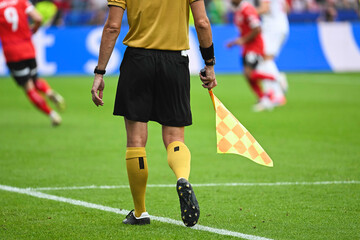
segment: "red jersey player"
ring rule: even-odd
[[[275,84],[273,75],[265,73],[264,71],[260,71],[261,67],[260,66],[263,60],[264,48],[263,40],[261,34],[261,22],[256,10],[250,3],[240,0],[230,0],[235,9],[234,22],[241,32],[241,36],[232,41],[227,44],[228,48],[238,45],[243,46],[242,61],[244,68],[244,74],[254,92],[258,98],[258,103],[253,107],[254,111],[270,110],[274,107],[268,96],[262,90],[260,82],[265,79],[272,82]]]
[[[35,50],[31,40],[31,35],[37,31],[41,24],[42,19],[41,15],[37,12],[32,4],[27,0],[0,0],[0,37],[7,65],[14,79],[25,91],[31,102],[39,109],[50,117],[53,125],[59,125],[61,122],[61,118],[58,113],[50,108],[43,97],[38,92],[38,91],[43,93],[60,108],[64,108],[64,101],[62,97],[50,88],[47,82],[43,79],[38,79],[37,74],[37,64],[35,58]],[[28,16],[32,19],[33,23],[32,28],[29,27]]]

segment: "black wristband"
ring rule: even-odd
[[[213,42],[211,46],[207,48],[202,48],[200,45],[200,49],[202,57],[205,61],[208,60],[213,59],[214,57],[214,47]]]
[[[106,72],[106,70],[99,70],[97,65],[94,70],[94,74],[99,74],[104,75]]]

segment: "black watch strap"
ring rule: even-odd
[[[94,70],[94,74],[99,74],[104,75],[106,72],[106,70],[102,70],[98,69],[98,66],[96,66]]]
[[[213,57],[210,62],[209,60],[205,61],[204,61],[206,66],[214,66],[216,62],[215,59],[215,57]]]

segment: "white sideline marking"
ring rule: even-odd
[[[18,193],[28,195],[39,198],[57,201],[71,204],[88,208],[96,209],[108,212],[111,212],[122,215],[127,215],[129,211],[124,209],[120,210],[120,209],[110,207],[78,200],[67,198],[57,196],[34,191],[32,190],[13,187],[10,186],[0,185],[0,190]],[[192,227],[192,229],[197,230],[209,232],[221,235],[225,235],[230,236],[241,238],[249,240],[272,240],[272,239],[251,235],[241,233],[227,230],[223,229],[213,228],[205,226],[199,225],[194,226],[196,227]],[[183,223],[179,221],[173,219],[162,217],[154,216],[150,215],[151,219],[157,221],[176,225],[180,226],[185,227]]]
[[[278,186],[301,185],[323,185],[346,184],[360,184],[360,181],[351,180],[353,181],[328,181],[306,182],[285,182],[263,183],[219,183],[197,184],[192,184],[192,186],[197,187],[214,187],[221,186],[219,187],[232,186]],[[70,190],[93,189],[114,189],[129,188],[128,185],[99,186],[93,185],[88,186],[82,186],[60,187],[46,187],[30,188],[26,188],[26,190],[37,190],[41,191],[50,190]],[[148,184],[146,188],[160,188],[164,187],[167,188],[172,188],[176,186],[172,184]]]

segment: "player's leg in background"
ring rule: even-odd
[[[284,92],[278,80],[280,75],[273,60],[271,60],[264,58],[264,60],[259,63],[257,67],[257,71],[263,72],[268,74],[272,76],[272,78],[264,78],[262,81],[265,95],[269,96],[269,97],[272,102],[274,106],[278,106],[283,105],[286,103]]]
[[[39,109],[50,117],[52,125],[57,126],[61,124],[62,120],[59,114],[49,106],[41,94],[38,93],[32,80],[30,80],[25,83],[24,88],[25,91],[31,102]]]
[[[37,92],[35,87],[33,81],[29,80],[24,83],[23,88],[31,102],[41,111],[46,114],[49,115],[51,111],[51,109],[47,104],[44,98]]]
[[[261,85],[261,80],[264,78],[268,78],[273,77],[267,74],[259,72],[260,71],[255,71],[260,60],[258,56],[253,54],[248,54],[243,57],[244,74],[251,88],[257,97],[257,102],[253,107],[253,111],[257,112],[265,110],[272,110],[273,107],[269,98],[264,92]]]
[[[31,59],[27,61],[31,69],[30,74],[31,77],[34,83],[36,89],[40,92],[45,94],[56,106],[62,112],[65,108],[65,103],[64,99],[60,94],[53,90],[46,80],[42,78],[38,78],[37,67],[36,61],[35,59]]]
[[[256,96],[258,100],[259,101],[262,97],[263,99],[264,94],[262,90],[261,86],[257,78],[254,78],[253,69],[252,67],[246,64],[245,63],[243,70],[244,68],[244,75],[248,82],[251,88]]]
[[[191,185],[188,180],[189,179],[190,171],[191,154],[184,142],[184,127],[180,127],[162,126],[162,132],[164,144],[167,150],[167,155],[168,163],[170,167],[173,171],[177,179],[177,190],[179,198],[180,203],[181,215],[183,221],[185,225],[189,227],[197,224],[200,213],[199,205],[194,192]]]
[[[269,30],[265,30],[263,34],[264,39],[265,49],[264,63],[262,66],[263,70],[275,76],[277,84],[265,84],[264,87],[266,92],[272,96],[271,98],[275,106],[280,106],[286,103],[285,93],[286,94],[288,86],[285,74],[279,72],[278,68],[275,62],[275,58],[279,53],[284,41],[286,38],[285,32],[279,31]]]
[[[254,93],[259,101],[263,96],[264,95],[260,85],[256,78],[254,78],[254,69],[257,64],[257,62],[256,57],[252,54],[250,54],[248,53],[244,55],[242,59],[243,71],[245,77]]]
[[[147,140],[148,134],[147,123],[134,121],[129,120],[125,118],[125,123],[127,135],[126,165],[130,187],[133,199],[135,211],[130,213],[123,223],[128,224],[137,225],[150,224],[150,217],[146,211],[145,202],[145,198],[146,188],[148,176],[148,169],[146,153],[145,148]],[[133,216],[129,215],[133,213]]]
[[[27,61],[19,61],[21,62],[8,63],[8,66],[13,77],[19,86],[23,88],[31,103],[35,105],[38,109],[50,117],[52,124],[55,126],[59,125],[62,121],[60,116],[53,110],[51,108],[46,102],[44,98],[38,93],[32,80],[30,75],[31,71],[30,67]]]
[[[37,90],[45,94],[49,99],[51,101],[55,104],[58,110],[63,111],[64,111],[66,107],[64,98],[58,93],[52,89],[45,79],[41,78],[36,78],[35,82],[35,86]]]
[[[275,59],[280,53],[282,49],[282,48],[287,40],[289,33],[289,28],[284,28],[286,29],[282,29],[281,34],[280,32],[278,36],[279,38],[279,42],[275,51],[275,53],[273,56],[274,63],[275,63]],[[288,90],[288,84],[287,77],[285,73],[286,72],[280,72],[278,69],[279,73],[279,77],[278,80],[285,94],[287,94]],[[277,65],[275,65],[276,67],[277,69]]]

